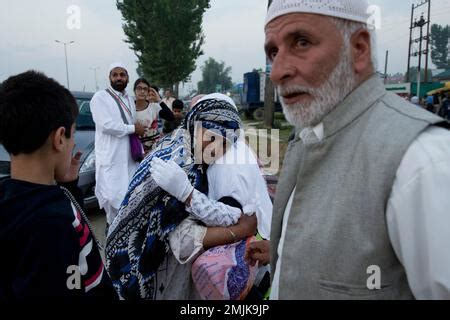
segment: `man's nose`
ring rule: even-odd
[[[296,70],[295,66],[286,54],[285,56],[280,50],[277,54],[272,63],[272,68],[270,76],[271,79],[275,85],[279,85],[291,78],[295,75],[295,70]]]

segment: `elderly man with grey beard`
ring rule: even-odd
[[[295,138],[290,142],[277,188],[271,234],[272,299],[450,299],[450,254],[447,247],[450,242],[450,136],[443,119],[418,108],[386,90],[376,73],[374,29],[370,26],[369,7],[366,0],[274,0],[268,12],[265,28],[266,41],[265,46],[266,53],[272,64],[271,78],[278,89],[286,117],[296,128]]]

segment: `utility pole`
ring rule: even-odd
[[[385,78],[384,82],[386,85],[388,78],[387,72],[388,66],[389,52],[387,49],[386,54],[385,63],[385,67],[384,78]]]
[[[410,75],[411,57],[412,41],[412,37],[414,26],[413,28],[414,13],[415,7],[413,3],[412,5],[411,13],[410,30],[409,44],[408,55],[408,60],[406,78],[406,82],[410,82]]]
[[[417,94],[420,98],[420,88],[422,80],[421,75],[422,55],[425,55],[426,59],[425,64],[425,82],[429,81],[428,80],[428,73],[429,47],[430,36],[431,14],[431,0],[422,0],[420,4],[414,5],[413,3],[411,14],[410,37],[409,41],[408,62],[408,68],[406,77],[406,81],[409,82],[411,81],[410,73],[411,65],[411,57],[418,57],[418,65]],[[427,20],[425,20],[423,12],[418,22],[414,17],[415,10],[425,5],[429,6],[428,7],[428,13]],[[414,29],[420,29],[420,37],[415,39],[412,38]],[[413,52],[412,44],[419,43],[419,51]],[[427,26],[427,32],[425,37],[423,33],[423,29],[426,24]],[[427,41],[424,50],[423,48],[423,41]]]
[[[429,47],[430,40],[431,34],[430,36],[431,18],[431,0],[428,0],[428,10],[427,27],[426,46],[425,53],[426,57],[425,64],[425,82],[428,82],[428,70],[429,52],[430,52]]]
[[[418,66],[418,73],[417,92],[417,96],[420,97],[421,76],[421,67],[422,53],[426,53],[422,51],[423,32],[423,28],[426,23],[424,19],[423,15],[422,15],[419,21],[415,23],[418,28],[419,26],[420,30],[420,38],[415,40],[417,41],[418,39],[419,43],[419,50],[417,53],[419,57]],[[427,71],[426,69],[425,73],[425,75]],[[426,79],[426,75],[425,76]]]
[[[55,40],[55,42],[59,43],[64,45],[65,57],[66,70],[67,84],[67,89],[71,90],[70,89],[69,76],[68,64],[67,53],[67,45],[73,44],[76,41],[64,42],[57,40]]]
[[[275,92],[274,85],[270,79],[270,75],[271,69],[269,60],[266,56],[266,71],[265,86],[264,109],[264,126],[267,128],[272,128],[274,123],[275,101]],[[268,3],[268,10],[272,2],[272,0],[269,0]]]

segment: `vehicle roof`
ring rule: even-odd
[[[91,99],[93,97],[94,93],[92,92],[73,91],[71,92],[74,97],[80,99]]]

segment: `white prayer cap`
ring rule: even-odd
[[[109,68],[109,72],[110,74],[112,70],[116,68],[121,68],[128,72],[128,71],[124,64],[120,62],[114,62],[116,63],[112,63]]]
[[[411,103],[415,104],[419,104],[420,101],[418,97],[416,96],[414,96],[413,98],[412,96]]]
[[[237,107],[235,103],[229,96],[219,93],[211,93],[213,94],[206,95],[203,97],[198,101],[195,103],[197,104],[202,101],[206,100],[210,100],[213,99],[225,101],[231,104],[237,111]]]
[[[348,20],[364,23],[368,23],[370,15],[368,11],[369,5],[367,0],[274,0],[268,11],[266,19],[265,26],[275,19],[281,16],[294,13],[306,13],[323,15]]]

